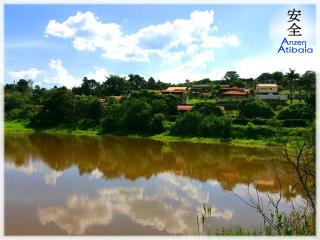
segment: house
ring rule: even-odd
[[[191,105],[177,105],[177,110],[180,111],[188,111],[192,110],[193,106]]]
[[[278,92],[278,85],[276,84],[268,84],[262,83],[264,84],[257,84],[256,87],[256,94],[268,94],[272,93],[273,94],[277,94]]]
[[[172,94],[181,95],[188,92],[188,88],[186,87],[168,87],[167,89],[163,90],[161,90],[161,93],[164,94]]]
[[[227,98],[235,98],[233,99],[246,98],[248,95],[248,93],[244,91],[236,91],[230,90],[232,91],[227,91],[222,93],[222,97]]]
[[[230,87],[231,86],[223,86],[219,91],[221,97],[226,98],[231,98],[235,99],[244,98],[248,97],[250,94],[250,90],[248,89],[238,87],[234,86]]]
[[[211,94],[211,88],[209,84],[202,84],[200,85],[193,85],[191,88],[191,93],[196,95],[201,94]]]
[[[262,84],[258,84],[256,85],[255,98],[261,99],[264,100],[279,100],[286,101],[288,98],[288,96],[283,94],[278,94],[278,85],[276,84],[268,84],[264,83]]]

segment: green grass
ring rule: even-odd
[[[227,144],[231,146],[255,147],[276,147],[278,144],[271,139],[261,139],[257,140],[253,139],[226,139],[226,140],[218,138],[195,137],[191,136],[175,136],[169,135],[168,131],[160,134],[154,135],[133,134],[126,132],[117,132],[109,134],[104,134],[102,135],[119,136],[123,136],[133,138],[147,138],[159,141],[166,142],[192,142],[196,143],[219,144]],[[38,129],[36,130],[26,127],[26,123],[21,122],[9,121],[5,121],[5,132],[9,133],[12,132],[41,132],[63,134],[88,135],[101,135],[99,129],[88,129],[84,130],[78,129],[72,129],[69,127],[61,125],[53,128],[45,129]]]
[[[221,143],[230,145],[231,146],[255,147],[264,147],[277,146],[276,144],[266,139],[267,140],[239,139],[225,140],[217,138],[194,137],[185,137],[173,136],[167,135],[163,133],[164,134],[159,134],[151,136],[148,138],[152,139],[165,142],[193,142],[198,143],[217,144],[221,144]]]
[[[28,128],[26,127],[26,123],[22,122],[10,121],[5,121],[4,126],[5,132],[33,132],[34,130],[30,128]]]
[[[97,135],[99,131],[97,130],[99,129],[89,129],[85,130],[77,129],[72,129],[63,125],[52,128],[46,129],[36,129],[38,130],[32,129],[27,127],[25,122],[9,121],[5,121],[4,128],[6,133],[7,132],[22,132],[20,133],[27,132],[35,132],[37,131],[51,133],[68,134],[87,135]]]
[[[248,230],[243,228],[239,226],[234,226],[236,227],[228,228],[222,228],[217,231],[214,235],[221,236],[246,236],[250,235],[251,236],[264,235],[263,231],[259,230],[260,229],[255,228],[251,230]]]
[[[216,99],[206,99],[192,98],[193,99],[189,99],[187,102],[187,104],[193,104],[205,102],[215,103],[216,101]]]

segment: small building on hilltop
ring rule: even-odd
[[[219,95],[223,98],[228,98],[239,99],[248,97],[251,94],[250,89],[240,88],[242,87],[231,86],[233,87],[227,86],[223,86],[219,91]]]
[[[262,83],[264,84],[256,84],[256,94],[270,94],[268,93],[277,94],[278,92],[278,85],[276,84]]]
[[[192,85],[191,89],[191,93],[195,95],[205,94],[210,95],[211,95],[211,88],[209,84],[201,84],[197,85]]]
[[[159,91],[162,93],[160,94],[170,94],[181,95],[188,92],[188,87],[168,87],[167,89]]]
[[[288,98],[288,96],[283,94],[278,94],[278,85],[276,84],[270,84],[265,83],[261,84],[257,84],[256,87],[255,94],[255,98],[261,99],[264,100],[272,100],[270,101],[277,100],[286,101]]]

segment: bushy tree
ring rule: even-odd
[[[124,126],[126,126],[127,127],[129,131],[139,131],[146,132],[148,129],[148,125],[152,118],[152,109],[149,103],[140,99],[129,99],[125,104],[125,110],[126,108],[124,119]]]
[[[75,114],[76,114],[79,120],[80,124],[82,128],[87,128],[96,126],[99,122],[102,114],[102,106],[100,101],[99,98],[92,96],[84,96],[86,97],[81,97],[77,100],[76,105],[76,110]]]
[[[163,124],[164,119],[164,115],[160,113],[154,115],[153,116],[149,124],[148,129],[149,127],[149,132],[152,133],[159,133],[163,132],[164,129]]]
[[[290,119],[310,119],[314,118],[315,114],[313,110],[308,107],[308,105],[300,103],[295,103],[297,104],[291,104],[280,111],[277,117],[277,118],[281,120]]]
[[[5,112],[8,112],[12,110],[12,109],[19,108],[23,108],[29,102],[28,97],[24,95],[19,92],[13,92],[15,93],[6,94],[4,98],[4,104]]]
[[[164,114],[168,112],[168,107],[166,101],[163,99],[158,99],[151,101],[152,111],[154,113],[160,113]]]
[[[200,135],[201,131],[200,130],[200,125],[203,118],[203,115],[196,111],[189,111],[191,112],[187,112],[181,115],[177,118],[176,123],[173,129],[173,133],[175,134],[182,135]]]
[[[316,82],[316,75],[314,71],[306,71],[300,78],[301,85],[303,89],[306,93],[306,98],[304,99],[308,100],[308,98],[310,98],[312,94],[315,94]]]
[[[54,126],[60,124],[71,124],[75,122],[76,113],[75,110],[75,97],[69,90],[64,87],[50,90],[48,94],[47,99],[45,99],[43,103],[43,107],[38,114],[33,117],[30,122],[30,126],[35,127],[49,127]]]
[[[123,126],[124,108],[120,103],[116,102],[114,102],[114,103],[108,106],[105,111],[103,117],[101,121],[101,126],[104,132],[111,132],[121,130],[122,126]]]
[[[144,78],[136,74],[134,75],[135,74],[130,74],[128,75],[129,79],[128,82],[129,80],[130,89],[135,90],[139,90],[143,89],[147,87],[147,83],[144,79]]]
[[[16,90],[24,94],[29,93],[31,92],[32,88],[32,81],[30,80],[28,81],[24,79],[21,79],[17,82],[16,86]]]
[[[228,83],[233,82],[231,81],[238,80],[240,78],[239,74],[235,71],[227,71],[224,76],[223,79],[224,80]]]
[[[13,92],[5,95],[4,100],[5,115],[5,119],[10,120],[28,120],[33,116],[35,112],[32,109],[32,105],[30,104],[30,100],[28,96],[24,95],[19,92]]]
[[[229,85],[232,86],[239,87],[243,88],[241,87],[245,87],[245,85],[243,81],[239,79],[237,79],[232,81],[231,81]]]
[[[193,108],[192,111],[197,111],[204,115],[210,115],[219,116],[223,116],[223,112],[220,107],[218,107],[215,103],[207,102],[199,102],[201,103],[196,103]]]
[[[156,82],[154,78],[152,77],[151,76],[148,80],[147,84],[147,88],[152,90],[156,89]]]
[[[97,95],[97,92],[99,88],[100,84],[93,79],[91,79],[89,80],[86,76],[85,78],[84,76],[83,81],[80,87],[76,87],[72,88],[72,92],[75,94],[80,95]]]
[[[212,115],[210,116],[204,117],[202,121],[200,126],[201,134],[202,136],[211,137],[218,137],[229,138],[231,133],[231,121],[229,118],[223,117],[219,117]]]
[[[115,96],[120,95],[126,92],[128,88],[126,81],[124,78],[116,75],[109,75],[111,76],[107,77],[106,81],[101,84],[99,88],[99,93],[102,95],[111,96]]]
[[[266,119],[274,117],[274,113],[270,105],[263,101],[263,100],[251,98],[247,98],[243,100],[242,100],[239,105],[239,116],[248,118],[252,119],[253,118],[266,118]]]

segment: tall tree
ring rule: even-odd
[[[154,78],[152,77],[151,76],[148,80],[147,84],[147,88],[152,90],[156,89],[156,82]]]
[[[129,80],[128,80],[130,85],[130,89],[136,90],[140,90],[144,88],[146,88],[147,84],[147,83],[144,79],[144,78],[136,74],[134,74],[136,75],[132,74],[127,75],[129,76]]]
[[[81,93],[84,95],[95,95],[96,91],[99,86],[99,83],[97,82],[93,79],[89,80],[86,76],[85,78],[84,76],[83,81],[80,88],[81,88]]]
[[[29,82],[31,80],[28,81],[24,79],[21,79],[17,82],[16,87],[16,88],[19,92],[24,93],[28,93],[30,91],[30,87]]]
[[[231,81],[238,80],[240,78],[239,74],[235,71],[227,71],[224,76],[223,79],[224,80],[228,83],[233,82]]]
[[[315,93],[316,81],[316,75],[314,71],[306,71],[300,78],[301,84],[303,89],[306,93],[305,98],[306,99],[310,98],[311,94],[314,93]]]
[[[287,78],[289,82],[290,99],[290,103],[292,103],[292,97],[294,89],[294,82],[299,78],[299,74],[294,71],[296,70],[294,70],[290,68],[289,67],[289,72],[285,75]]]
[[[111,76],[107,77],[107,80],[100,85],[100,94],[109,96],[116,95],[120,95],[126,91],[127,90],[127,86],[126,82],[124,78],[116,75],[109,75]]]
[[[265,72],[266,73],[261,73],[256,79],[257,82],[261,83],[267,81],[265,80],[269,80],[273,79],[273,78],[272,74]]]

